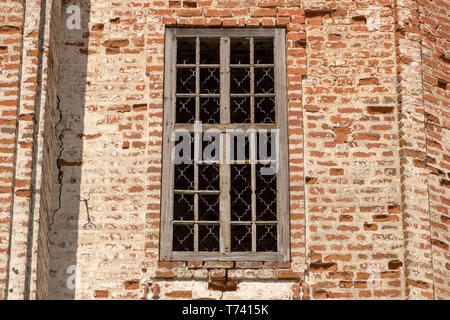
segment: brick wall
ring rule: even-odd
[[[10,99],[2,107],[2,113],[5,118],[5,127],[2,126],[2,143],[11,144],[10,158],[2,162],[4,172],[9,172],[8,183],[11,189],[8,193],[8,205],[2,208],[2,214],[9,214],[2,219],[2,255],[2,271],[6,276],[2,276],[1,297],[12,299],[35,298],[37,291],[45,290],[47,283],[48,266],[42,265],[46,255],[46,228],[40,228],[41,223],[46,223],[47,208],[52,198],[50,188],[51,174],[44,174],[44,189],[41,193],[42,168],[46,166],[42,164],[44,134],[48,134],[51,138],[52,130],[43,126],[52,124],[52,115],[53,95],[55,87],[55,77],[58,73],[53,66],[55,41],[50,46],[50,32],[51,24],[61,11],[57,1],[44,1],[9,1],[6,6],[5,17],[1,19],[2,40],[6,44],[1,62],[3,63],[1,89],[10,89],[1,93]],[[59,34],[57,27],[51,37],[58,38],[57,44],[59,45]],[[56,149],[47,145],[46,153],[54,153]],[[47,75],[49,71],[53,75],[47,82]],[[48,119],[46,117],[46,110],[50,110]],[[44,195],[41,208],[41,194]],[[15,70],[15,75],[7,70]],[[10,170],[5,166],[10,162]],[[12,210],[13,215],[9,216]]]
[[[396,35],[397,43],[398,95],[399,109],[401,170],[402,186],[402,206],[406,255],[405,260],[405,268],[407,280],[406,296],[410,298],[448,298],[448,274],[449,270],[448,241],[448,185],[444,184],[448,176],[448,166],[445,154],[448,149],[448,88],[445,84],[449,77],[448,56],[449,39],[444,30],[448,30],[448,15],[449,5],[441,1],[398,1]]]
[[[450,214],[449,210],[450,200],[450,121],[450,61],[449,57],[450,47],[450,3],[443,1],[419,1],[420,34],[422,53],[425,123],[426,151],[427,155],[426,162],[429,198],[429,210],[431,245],[432,267],[434,290],[434,299],[448,299],[450,295],[450,252],[449,248],[450,238],[449,228],[450,222]]]
[[[331,5],[317,9],[312,1],[310,9],[306,9],[307,77],[304,81],[303,105],[305,112],[303,119],[305,129],[306,221],[308,261],[310,273],[310,282],[313,298],[401,298],[404,286],[402,221],[400,207],[401,197],[400,192],[396,90],[394,22],[394,9],[389,1],[372,6],[359,6],[351,2],[340,2],[338,9]],[[376,272],[381,279],[376,283],[371,283],[371,272]]]
[[[0,4],[2,8],[0,15],[0,128],[0,196],[0,299],[5,298],[5,292],[7,277],[8,253],[10,231],[12,191],[14,170],[14,162],[18,100],[22,34],[23,3],[20,1],[1,0]]]
[[[156,299],[183,298],[279,298],[283,299],[366,298],[449,298],[448,169],[449,134],[448,129],[449,83],[448,56],[448,5],[443,1],[389,0],[334,1],[294,0],[151,0],[117,1],[103,0],[63,1],[61,9],[57,0],[44,9],[37,0],[25,2],[29,11],[40,6],[39,17],[31,15],[25,23],[26,29],[41,24],[43,32],[24,33],[41,41],[45,55],[39,55],[40,69],[32,58],[34,41],[23,41],[25,51],[20,48],[21,32],[0,34],[0,50],[5,39],[14,38],[19,42],[17,52],[1,51],[1,62],[22,56],[23,64],[21,87],[30,91],[29,82],[41,87],[37,95],[21,93],[30,108],[38,106],[38,128],[19,127],[19,139],[31,139],[35,154],[12,149],[17,105],[1,107],[15,110],[2,115],[1,141],[6,143],[6,160],[16,154],[19,162],[30,161],[30,167],[18,166],[15,174],[29,175],[37,191],[28,204],[19,204],[11,196],[12,164],[2,164],[2,214],[0,234],[0,264],[0,280],[9,278],[6,289],[22,288],[7,297],[77,299],[108,298]],[[158,262],[160,211],[161,167],[164,30],[166,26],[231,27],[285,27],[287,32],[288,107],[289,127],[291,263],[238,263]],[[81,5],[81,29],[69,30],[65,23],[71,14],[66,9],[73,4]],[[5,83],[19,84],[19,70],[15,76],[1,78],[1,90],[12,91]],[[9,241],[19,263],[7,266]],[[11,203],[17,227],[10,237],[9,232]],[[34,220],[32,229],[21,223],[25,218]],[[7,2],[18,11],[23,2]],[[75,273],[79,279],[74,290],[72,286]],[[15,240],[24,236],[28,239],[25,243]]]

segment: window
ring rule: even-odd
[[[160,256],[161,260],[218,260],[241,261],[289,261],[289,196],[286,87],[285,29],[189,29],[167,28],[165,43],[164,116]]]

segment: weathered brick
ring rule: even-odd
[[[260,279],[271,279],[277,286],[269,292],[274,298],[291,297],[298,299],[436,298],[448,300],[448,247],[450,171],[448,118],[449,59],[444,40],[449,31],[448,6],[442,1],[377,2],[366,8],[361,4],[332,4],[328,7],[294,0],[173,0],[131,4],[125,1],[93,0],[81,3],[82,30],[71,30],[66,27],[68,2],[53,1],[48,14],[42,14],[40,1],[3,1],[5,9],[0,15],[0,106],[0,204],[0,298],[24,298],[27,249],[33,247],[20,239],[31,239],[29,217],[41,218],[40,212],[53,212],[50,230],[32,230],[42,243],[50,243],[50,252],[39,251],[37,256],[49,260],[48,269],[31,272],[29,297],[34,298],[140,298],[139,288],[148,284],[149,298],[197,298],[185,281],[208,281],[210,291],[228,291],[240,297],[257,297],[258,290],[249,290],[226,278],[251,279],[256,286],[269,286]],[[175,262],[159,261],[161,203],[160,199],[161,185],[168,182],[161,175],[164,80],[164,28],[170,26],[209,27],[270,27],[276,25],[286,27],[287,48],[289,161],[291,248],[291,262]],[[74,260],[86,283],[75,291],[56,287],[57,280],[68,276],[66,269]],[[382,289],[369,290],[368,281],[378,276]],[[51,26],[49,36],[42,37],[35,26]],[[301,271],[309,268],[312,274],[306,279]],[[41,38],[44,42],[45,55],[39,48]],[[15,288],[14,292],[5,292],[6,285]],[[78,199],[88,199],[87,207]],[[94,225],[85,225],[89,218]],[[12,268],[7,270],[8,258]]]

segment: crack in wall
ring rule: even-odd
[[[57,94],[57,100],[56,109],[59,114],[59,119],[55,126],[55,134],[57,141],[58,139],[58,144],[59,152],[56,158],[56,163],[58,170],[58,182],[59,186],[58,197],[58,205],[56,209],[52,213],[49,225],[49,232],[54,224],[56,214],[61,208],[62,201],[61,201],[63,182],[63,175],[64,173],[61,165],[60,164],[60,160],[64,151],[64,133],[66,128],[59,130],[59,127],[62,121],[63,116],[60,104],[60,98]]]

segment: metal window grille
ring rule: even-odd
[[[160,259],[168,260],[289,261],[289,205],[286,85],[285,29],[187,29],[167,28],[165,41],[164,124]],[[221,159],[232,159],[226,163],[218,161],[218,157],[206,160],[201,157],[201,153],[208,144],[208,139],[199,138],[199,121],[203,132],[214,128],[219,134]],[[192,148],[189,156],[192,163],[174,163],[171,158],[177,141],[176,130],[187,132]],[[277,171],[272,174],[262,174],[262,168],[270,168],[271,161],[263,162],[257,146],[262,146],[272,154],[276,148]],[[240,140],[246,148],[237,150]],[[276,145],[270,130],[275,130]],[[225,140],[220,134],[228,134]]]

